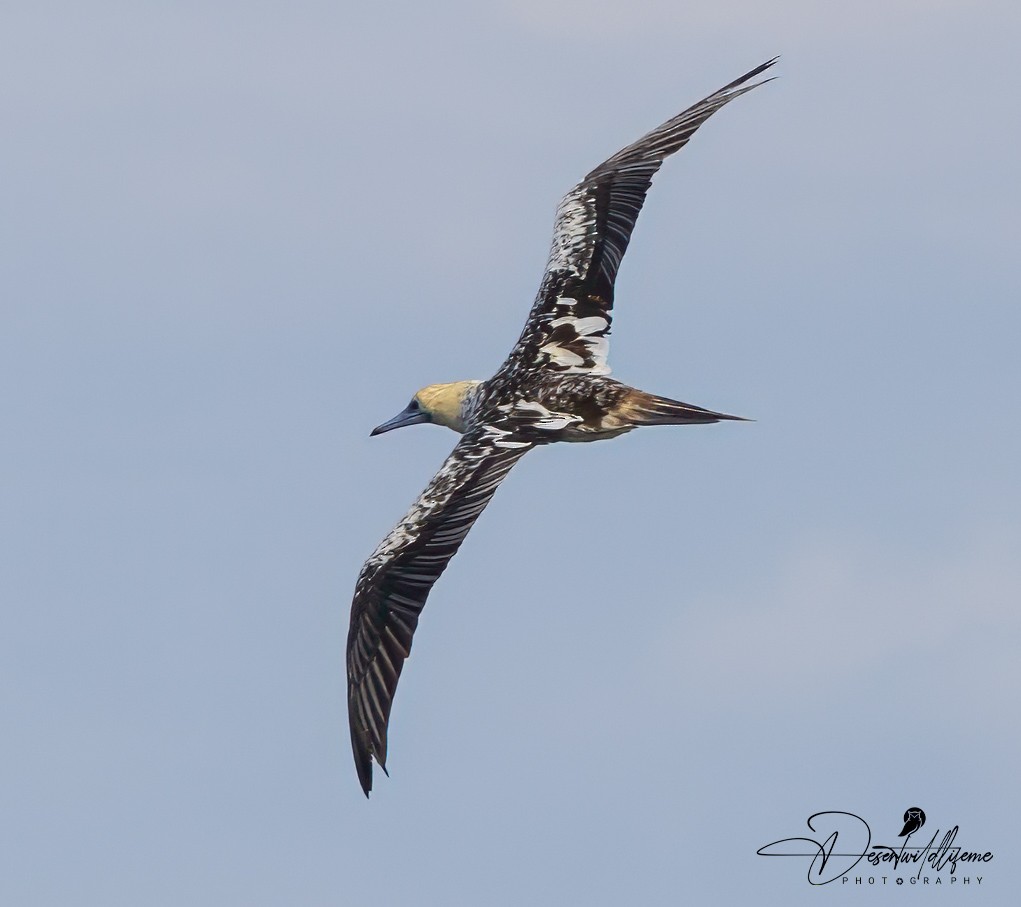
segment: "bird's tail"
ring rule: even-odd
[[[722,420],[749,421],[741,417],[713,411],[678,401],[634,389],[622,407],[628,420],[635,425],[669,425],[714,423]]]

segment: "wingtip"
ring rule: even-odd
[[[750,85],[744,85],[749,81],[772,67],[780,60],[780,54],[747,72],[719,90],[718,94],[726,93],[743,86],[738,94],[743,93],[778,78],[774,75]]]
[[[352,726],[352,738],[355,761],[358,779],[364,795],[368,800],[373,787],[373,764],[374,760],[387,777],[390,777],[384,761],[380,759],[379,755],[371,745],[364,745],[360,737]]]
[[[369,798],[372,787],[372,773],[371,760],[366,767],[360,761],[356,761],[357,772],[360,785],[366,798]]]
[[[370,794],[372,790],[372,755],[367,754],[364,763],[356,757],[356,764],[358,772],[359,781],[366,799],[370,799]],[[386,776],[389,777],[389,773],[385,765],[377,759],[377,763]]]
[[[773,57],[762,64],[748,74],[748,78],[753,77],[765,71],[773,66],[781,59],[781,55],[778,54]],[[775,76],[770,77],[775,79]]]
[[[359,783],[367,799],[372,789],[372,760],[371,751],[364,738],[352,713],[349,724],[353,755]],[[349,702],[349,708],[353,707]]]

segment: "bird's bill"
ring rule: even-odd
[[[410,404],[407,408],[391,419],[378,426],[371,431],[370,436],[374,436],[388,431],[409,425],[431,421],[429,415],[417,409],[413,410]]]

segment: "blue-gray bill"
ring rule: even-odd
[[[370,433],[370,437],[398,428],[410,425],[429,422],[431,416],[417,408],[414,401],[405,409],[389,420],[374,428]]]

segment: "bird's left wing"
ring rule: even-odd
[[[515,347],[497,374],[512,379],[522,370],[544,368],[567,374],[609,374],[607,358],[615,279],[652,180],[665,158],[682,148],[701,125],[728,102],[763,83],[744,84],[774,64],[776,59],[766,62],[713,93],[617,153],[593,170],[563,198],[557,210],[552,244],[543,280],[523,331]]]
[[[388,723],[394,694],[423,607],[430,590],[511,468],[533,445],[515,438],[513,432],[486,424],[465,434],[401,522],[389,533],[363,567],[355,588],[347,647],[348,708],[353,751],[359,779],[367,796],[372,786],[372,757],[385,770]]]

